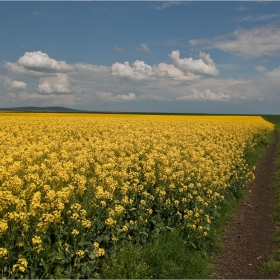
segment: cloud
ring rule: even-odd
[[[43,13],[39,12],[33,12],[33,15],[38,16],[36,15],[41,15]]]
[[[177,46],[181,46],[182,44],[182,40],[181,38],[179,39],[172,40],[168,40],[165,42],[163,43],[167,45],[165,46],[172,47]]]
[[[130,93],[127,95],[123,94],[119,94],[115,96],[113,96],[113,94],[109,92],[97,92],[97,95],[102,99],[108,101],[113,101],[117,102],[122,101],[129,101],[136,100],[137,98],[137,97],[134,93]]]
[[[230,97],[222,92],[215,93],[208,89],[205,89],[204,93],[192,88],[191,90],[192,94],[177,98],[177,100],[211,100],[222,101],[229,100],[230,98]]]
[[[106,66],[92,65],[94,64],[84,63],[74,63],[73,65],[77,71],[75,72],[80,72],[86,74],[86,73],[92,75],[102,75],[109,74],[111,67]]]
[[[137,60],[132,64],[132,68],[127,61],[122,64],[122,63],[117,62],[112,65],[112,74],[115,78],[116,77],[124,78],[128,80],[139,81],[156,79],[154,78],[158,77],[163,77],[167,76],[167,73],[162,71],[157,67],[156,66],[152,67],[151,66],[146,64],[142,61]]]
[[[63,61],[57,61],[51,58],[46,54],[39,51],[37,52],[27,52],[15,63],[8,62],[4,65],[8,70],[16,74],[34,77],[38,78],[38,85],[37,90],[39,94],[72,94],[71,87],[67,73],[79,70],[71,65],[70,65]],[[78,65],[79,69],[86,66],[82,64]]]
[[[49,73],[39,72],[31,70],[28,69],[24,67],[19,65],[16,63],[7,62],[5,65],[5,68],[9,70],[9,71],[19,75],[34,77],[49,76],[54,76],[57,74],[53,73]]]
[[[256,66],[255,69],[256,71],[261,72],[266,72],[267,71],[266,67],[260,66]]]
[[[112,101],[113,99],[113,94],[109,92],[97,92],[96,94],[102,99],[108,101]]]
[[[7,92],[8,91],[19,91],[26,90],[26,84],[25,82],[13,80],[10,78],[9,77],[0,75],[0,82],[2,82]]]
[[[265,5],[270,4],[268,3],[272,1],[252,1],[251,3],[251,0],[249,5],[249,1],[243,1],[246,3],[246,7],[242,4],[239,5],[235,10],[239,11],[240,12],[251,10],[253,10],[257,8],[258,8],[259,5]]]
[[[16,94],[10,93],[8,95],[12,102],[16,100],[20,100],[21,107],[22,106],[33,106],[31,105],[38,106],[71,106],[76,105],[79,101],[79,97],[72,95],[73,94],[57,95],[53,94],[45,95],[34,93],[29,94],[24,91],[23,91]]]
[[[216,65],[218,66],[217,67],[222,71],[232,71],[240,69],[241,67],[240,65],[233,63],[220,63]]]
[[[89,93],[93,91],[110,91],[112,87],[115,87],[114,83],[114,78],[111,74],[112,71],[110,66],[103,66],[95,65],[87,63],[74,63],[73,65],[75,68],[77,70],[68,74],[69,80],[71,83],[71,87],[72,91],[78,94],[82,94]]]
[[[240,4],[236,9],[237,11],[241,11],[250,10],[251,8],[244,7],[244,5]]]
[[[173,65],[174,64],[159,63],[158,66],[160,70],[164,72],[165,71],[168,73],[169,77],[175,80],[187,81],[190,80],[196,80],[200,78],[202,76],[194,74],[189,71],[185,74],[184,75],[183,71]]]
[[[164,62],[154,65],[148,65],[144,61],[136,60],[133,64],[116,62],[111,66],[94,65],[87,63],[76,63],[69,65],[76,70],[68,73],[42,72],[31,70],[15,63],[6,63],[6,67],[11,73],[1,77],[0,81],[7,90],[6,95],[0,95],[1,106],[9,104],[16,106],[39,106],[53,104],[72,104],[82,109],[97,110],[129,110],[133,111],[174,110],[181,106],[182,110],[188,107],[195,111],[197,107],[190,104],[202,104],[208,109],[207,101],[211,101],[211,106],[216,103],[224,113],[227,108],[232,108],[230,104],[240,104],[244,101],[250,103],[262,99],[275,105],[274,100],[280,100],[279,94],[280,78],[280,68],[265,72],[261,75],[257,73],[243,79],[225,79],[212,76],[217,71],[217,66],[208,54],[201,52],[197,58],[181,58],[179,51],[175,51],[170,54],[172,60],[169,64]],[[35,79],[26,79],[27,86],[19,77],[23,75],[35,77],[38,82],[37,93],[26,92],[26,88],[32,88]],[[262,66],[256,65],[256,71],[263,70]],[[223,67],[230,67],[230,64]],[[4,86],[4,79],[7,85]]]
[[[280,78],[280,67],[277,68],[271,71],[266,73],[266,77],[267,76],[274,78]]]
[[[211,39],[194,39],[188,41],[191,46],[202,45],[208,48],[216,48],[235,55],[242,56],[254,57],[271,56],[279,55],[280,51],[280,28],[276,26],[270,25],[265,25],[267,26],[255,27],[250,29],[246,29],[240,28],[234,31],[233,33]]]
[[[130,93],[127,95],[118,95],[114,98],[117,100],[128,101],[132,100],[136,100],[137,97],[136,96],[134,93]]]
[[[64,61],[56,61],[56,60],[49,57],[46,53],[42,53],[41,51],[36,51],[38,52],[27,52],[21,57],[19,59],[17,63],[18,65],[23,67],[29,70],[40,72],[53,73],[67,73],[75,70],[75,68]]]
[[[137,53],[145,54],[149,54],[153,53],[151,51],[145,43],[142,43],[139,48],[136,48],[134,52]]]
[[[177,6],[183,4],[183,2],[177,1],[167,1],[162,4],[160,5],[153,5],[152,8],[154,8],[156,10],[162,10],[175,5]]]
[[[249,15],[244,17],[239,18],[238,21],[241,22],[253,22],[267,20],[277,17],[279,17],[279,15],[277,14],[269,14],[269,15],[253,16]]]
[[[191,59],[193,58],[188,58],[180,59],[180,53],[177,49],[176,51],[172,51],[172,52],[169,56],[172,60],[173,64],[178,68],[183,71],[188,71],[199,75],[203,74],[204,75],[218,75],[219,73],[218,69],[216,67],[214,62],[210,57],[210,55],[202,52],[199,53],[199,59],[197,60]]]
[[[67,94],[72,93],[71,90],[71,86],[68,80],[68,78],[67,74],[58,73],[57,76],[53,77],[49,77],[39,78],[39,84],[37,89],[40,94]]]
[[[114,49],[115,52],[122,53],[126,53],[129,51],[127,49],[116,46]]]

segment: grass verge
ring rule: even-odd
[[[193,251],[189,250],[185,240],[181,235],[179,231],[172,231],[159,237],[155,237],[143,246],[137,245],[133,245],[129,243],[125,246],[116,254],[105,263],[102,268],[101,274],[103,278],[116,278],[127,279],[146,278],[154,279],[187,278],[207,278],[208,274],[208,267],[209,259],[199,251]]]
[[[276,192],[276,199],[274,211],[271,218],[275,223],[275,237],[277,244],[278,249],[277,249],[271,254],[270,259],[269,261],[262,264],[261,268],[261,272],[266,273],[277,272],[280,279],[280,141],[278,144],[277,151],[277,155],[276,162],[277,170],[275,174],[275,181],[272,187]],[[275,124],[275,129],[278,136],[280,140],[280,116],[264,116],[264,119]]]
[[[175,229],[160,235],[150,236],[145,244],[134,244],[128,243],[109,257],[105,259],[101,272],[101,278],[110,279],[115,278],[124,279],[200,279],[211,278],[212,271],[212,267],[211,263],[213,255],[223,249],[223,247],[219,239],[226,226],[232,219],[238,202],[243,198],[244,190],[238,193],[234,196],[228,196],[226,202],[222,207],[219,218],[214,221],[207,237],[203,242],[196,244],[190,243],[187,238],[180,229]],[[257,147],[253,153],[248,154],[248,165],[255,166],[264,154],[268,145],[273,141],[272,137],[266,142],[262,143]]]

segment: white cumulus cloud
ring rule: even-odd
[[[157,77],[163,77],[167,75],[167,73],[162,71],[156,66],[153,67],[144,63],[144,61],[142,61],[136,60],[130,67],[129,62],[127,62],[121,63],[117,62],[112,65],[112,75],[116,77],[124,78],[130,80],[136,81],[149,80],[153,79]]]
[[[137,98],[137,97],[134,93],[130,93],[127,95],[123,94],[119,94],[115,96],[112,93],[108,92],[97,92],[97,95],[102,99],[108,101],[129,101],[136,100]]]
[[[185,58],[181,59],[179,50],[175,50],[177,51],[171,51],[173,52],[169,55],[172,60],[173,64],[178,68],[183,71],[187,71],[200,75],[212,75],[214,76],[219,74],[219,72],[214,62],[210,57],[210,55],[203,52],[199,52],[199,59],[197,60],[192,59],[194,58]]]
[[[183,96],[184,97],[178,97],[177,100],[213,100],[220,101],[229,100],[230,98],[229,96],[222,92],[218,92],[216,93],[206,88],[204,92],[202,92],[192,88],[192,90],[191,88],[192,94]]]
[[[26,84],[25,82],[13,80],[10,78],[9,77],[0,75],[0,82],[2,82],[4,86],[7,91],[19,91],[26,90]]]
[[[74,63],[73,65],[77,71],[78,72],[86,74],[95,75],[108,75],[110,72],[110,67],[106,66],[92,65],[94,64],[84,63]]]
[[[7,62],[5,65],[5,68],[9,70],[9,71],[19,75],[34,77],[50,76],[54,76],[57,74],[53,73],[49,73],[39,72],[31,70],[19,65],[16,63]]]
[[[135,49],[135,53],[147,54],[151,54],[151,51],[145,43],[142,43],[139,48],[137,48]]]
[[[42,53],[41,51],[36,51],[38,52],[27,52],[21,57],[19,59],[17,63],[18,65],[30,70],[41,72],[54,73],[67,73],[75,70],[75,68],[64,61],[58,61],[49,57],[46,53]]]
[[[192,73],[189,71],[185,74],[184,75],[183,71],[173,65],[174,64],[159,63],[158,65],[159,69],[163,72],[166,71],[171,78],[175,80],[196,80],[200,78],[202,76]]]
[[[128,95],[117,95],[115,96],[115,100],[120,100],[125,101],[136,100],[137,96],[133,93],[129,93]]]
[[[68,78],[67,74],[58,73],[56,77],[49,77],[39,78],[39,84],[37,89],[40,94],[67,94],[71,93],[71,86],[68,80]]]

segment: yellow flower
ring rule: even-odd
[[[73,219],[79,221],[79,214],[77,213],[73,213],[71,217]]]
[[[86,228],[90,228],[91,226],[91,222],[89,220],[86,220],[82,221],[82,226]]]
[[[85,217],[87,213],[88,212],[84,209],[80,210],[80,215],[83,217]]]
[[[122,228],[123,231],[126,232],[128,231],[128,228],[125,224]]]
[[[104,201],[100,201],[100,203],[102,207],[102,208],[106,207],[106,202]]]
[[[0,258],[6,257],[8,253],[7,249],[3,248],[0,248]]]
[[[79,231],[75,229],[70,233],[75,236],[79,234]]]
[[[125,210],[124,207],[120,205],[116,205],[114,210],[116,210],[114,211],[118,214],[122,214]]]
[[[96,256],[99,257],[106,255],[105,254],[105,250],[103,248],[99,248],[98,250],[97,248],[97,252]]]
[[[21,234],[35,230],[30,240],[34,250],[41,252],[43,243],[40,237],[51,227],[58,229],[69,223],[78,224],[77,229],[71,228],[70,235],[77,236],[80,230],[90,228],[97,241],[103,233],[94,227],[98,219],[112,231],[115,227],[126,233],[139,222],[144,227],[154,212],[158,214],[169,211],[183,217],[182,222],[195,234],[207,235],[207,229],[211,223],[211,216],[215,210],[219,215],[219,206],[225,199],[225,195],[233,184],[241,186],[254,178],[253,174],[245,160],[244,152],[256,147],[258,139],[268,142],[268,136],[274,129],[273,125],[256,116],[142,116],[130,115],[40,114],[40,116],[20,113],[15,116],[0,112],[1,129],[0,138],[1,146],[0,169],[1,184],[0,195],[0,237],[11,238],[7,233],[10,224]],[[0,249],[3,259],[25,245],[19,235],[14,251],[6,253],[5,248]],[[103,256],[103,250],[96,241],[92,249],[96,255]],[[19,271],[25,271],[25,263],[17,262],[13,267]],[[126,210],[129,218],[124,222],[120,217]],[[69,244],[64,244],[65,251],[70,250]],[[76,256],[82,257],[82,251],[78,251]],[[126,239],[133,240],[129,234]],[[153,209],[148,207],[153,202]]]
[[[146,205],[146,201],[144,200],[140,200],[140,204],[142,205]]]
[[[174,205],[177,206],[179,205],[179,201],[178,200],[174,200]]]
[[[114,227],[112,226],[116,225],[117,222],[111,218],[109,218],[105,220],[105,224],[110,227]]]
[[[22,258],[20,258],[15,265],[13,265],[12,271],[13,273],[16,269],[17,268],[22,272],[24,272],[26,269],[28,265],[28,263],[26,259]]]
[[[32,243],[35,245],[40,245],[42,242],[41,238],[38,236],[34,236],[36,237],[32,238]]]
[[[77,255],[81,258],[83,258],[85,254],[85,252],[81,250],[80,249],[77,253],[76,251],[76,255]]]
[[[65,243],[64,245],[65,251],[69,251],[69,244]]]
[[[4,220],[0,220],[0,235],[4,233],[8,228],[8,225],[6,221]]]
[[[129,223],[134,226],[135,225],[137,225],[137,221],[130,220]]]

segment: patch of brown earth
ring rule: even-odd
[[[273,211],[275,194],[270,187],[274,180],[273,176],[276,169],[275,162],[277,151],[278,136],[275,133],[275,141],[267,150],[265,154],[257,166],[255,172],[255,180],[249,185],[244,198],[237,207],[234,219],[221,238],[225,248],[224,252],[218,255],[214,262],[214,268],[212,277],[216,279],[278,279],[277,273],[262,274],[259,270],[261,263],[269,260],[269,256],[276,247],[274,239],[274,224],[269,218]]]

